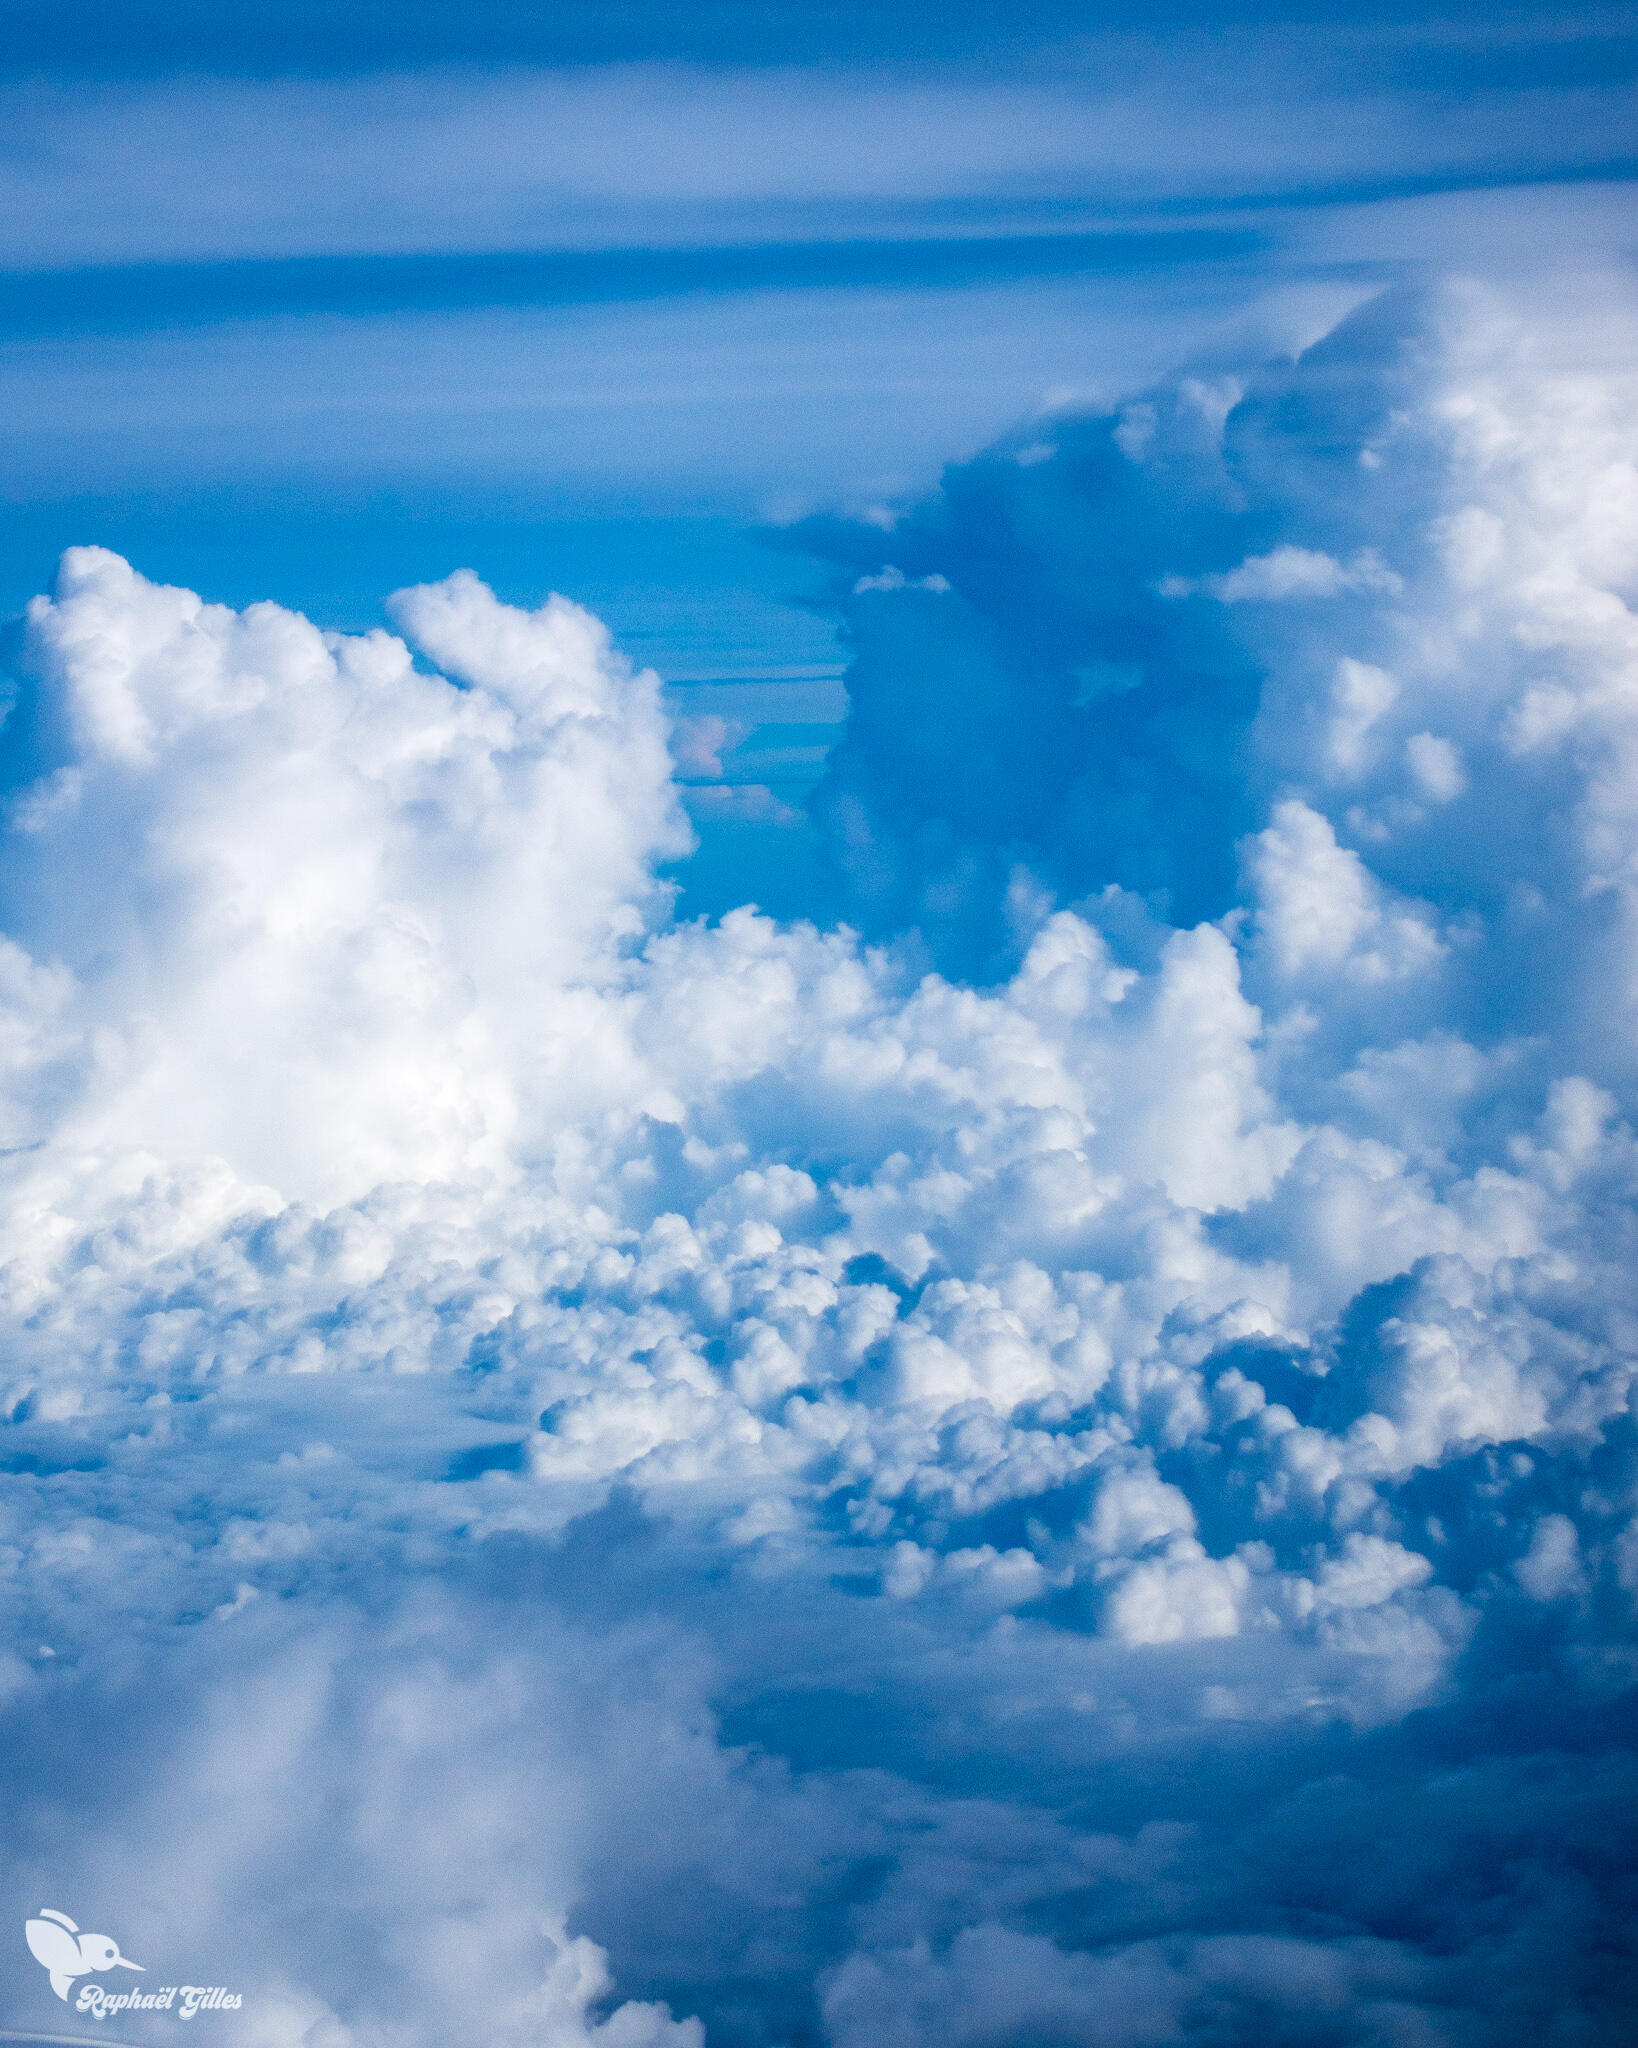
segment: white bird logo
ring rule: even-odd
[[[65,2002],[73,1979],[90,1971],[104,1971],[116,1965],[140,1971],[145,1967],[122,1956],[115,1941],[103,1934],[81,1932],[69,1917],[51,1909],[41,1909],[39,1916],[25,1922],[27,1943],[36,1960],[48,1970],[53,1991]]]

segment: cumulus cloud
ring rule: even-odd
[[[829,917],[678,922],[655,873],[689,844],[672,763],[700,747],[574,604],[510,609],[465,572],[392,601],[399,635],[333,636],[266,604],[236,615],[83,548],[22,624],[0,861],[2,1576],[8,1897],[111,1930],[158,1980],[230,1983],[246,2001],[210,2024],[243,2048],[695,2048],[708,2044],[1616,2042],[1629,2032],[1634,1546],[1630,586],[1638,529],[1633,392],[1545,368],[1489,303],[1459,295],[1369,309],[1293,364],[1175,388],[983,456],[897,525],[820,530],[857,640],[853,721],[819,807],[860,929]],[[45,1979],[8,1982],[6,2024],[47,2026]]]
[[[145,583],[115,556],[83,548],[65,556],[56,599],[30,608],[14,757],[25,780],[13,792],[3,888],[7,936],[66,982],[39,992],[38,1037],[18,1055],[53,1064],[52,1154],[147,1147],[164,1159],[212,1159],[284,1196],[353,1197],[388,1179],[442,1180],[496,1167],[530,1145],[527,1127],[571,1069],[589,1075],[572,1000],[528,1017],[539,991],[588,984],[642,926],[654,862],[688,845],[669,774],[657,678],[628,679],[598,622],[561,600],[529,618],[498,605],[469,574],[395,599],[396,614],[450,676],[419,674],[404,643],[383,633],[339,640],[268,604],[239,615]],[[19,1102],[14,1144],[44,1139]]]
[[[1363,592],[1397,594],[1404,588],[1400,577],[1385,565],[1374,550],[1362,547],[1345,564],[1322,552],[1285,542],[1265,555],[1251,556],[1230,571],[1193,581],[1173,574],[1162,579],[1158,588],[1163,596],[1181,598],[1203,591],[1226,605],[1250,601],[1285,602]]]

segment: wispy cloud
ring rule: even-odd
[[[1477,79],[1459,94],[1382,66],[1379,53],[1294,30],[1281,37],[1180,36],[1162,46],[1116,41],[1035,71],[882,76],[866,72],[628,64],[563,71],[441,72],[333,80],[180,79],[107,86],[7,84],[0,98],[9,144],[0,164],[0,265],[53,268],[94,262],[717,243],[1043,228],[1180,203],[1199,209],[1255,197],[1367,194],[1406,181],[1494,182],[1603,172],[1632,163],[1632,84],[1623,65],[1606,77]]]

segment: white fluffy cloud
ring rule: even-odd
[[[73,1152],[146,1151],[169,1163],[211,1160],[283,1197],[352,1198],[386,1181],[438,1182],[497,1171],[529,1150],[555,1097],[597,1085],[583,996],[642,925],[652,863],[687,844],[669,773],[656,678],[630,678],[594,619],[561,600],[528,619],[504,609],[470,576],[399,595],[396,612],[451,678],[416,672],[405,644],[382,633],[339,640],[268,604],[235,613],[144,582],[114,556],[84,548],[65,557],[57,597],[29,614],[31,780],[13,799],[4,886],[8,935],[60,981],[40,983],[31,1033],[19,1017],[17,1058],[58,1078],[47,1108],[13,1092],[16,1143],[47,1137],[54,1163]]]
[[[1020,960],[985,988],[920,972],[913,949],[739,911],[715,925],[674,923],[655,868],[687,845],[657,690],[573,604],[516,612],[465,573],[393,601],[402,638],[329,636],[269,604],[235,615],[82,549],[27,618],[1,867],[6,1249],[0,1285],[9,1892],[110,1928],[150,1967],[244,1990],[217,2033],[248,2048],[517,2044],[832,2043],[1525,2040],[1559,2010],[1576,2041],[1618,2038],[1590,1775],[1527,1791],[1532,1685],[1596,1709],[1631,1677],[1632,918],[1633,409],[1624,393],[1535,378],[1471,307],[1352,458],[1400,525],[1345,547],[1318,513],[1215,592],[1262,650],[1273,779],[1242,853],[1247,899],[1219,920],[1176,931],[1119,888],[1064,909],[1019,888]],[[1557,1978],[1538,1963],[1571,1869],[1588,1931]],[[1502,1674],[1515,1735],[1449,1756]],[[1342,1869],[1369,1781],[1384,1862]],[[1403,1835],[1402,1805],[1442,1816],[1436,1847]],[[5,2013],[42,2026],[41,1984],[20,1982]],[[924,576],[870,601],[927,604]],[[1588,1733],[1586,1774],[1623,1767]]]

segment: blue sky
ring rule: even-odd
[[[740,521],[910,490],[1053,394],[1113,395],[1193,353],[1299,340],[1384,279],[1451,256],[1515,265],[1539,247],[1537,228],[1595,251],[1623,244],[1636,44],[1618,14],[1415,17],[1405,11],[1102,13],[1056,8],[990,10],[706,9],[435,10],[258,12],[253,26],[211,8],[80,17],[76,36],[32,42],[24,9],[7,44],[4,237],[8,514],[48,548],[89,497],[168,544],[201,489],[264,495],[244,545],[264,548],[271,595],[306,596],[280,558],[306,519],[390,492],[443,499],[507,524],[521,492],[543,514]]]
[[[339,627],[375,619],[384,584],[472,565],[519,599],[559,587],[594,604],[664,676],[837,667],[840,653],[799,563],[768,551],[758,529],[822,509],[900,504],[1043,403],[1105,402],[1184,362],[1238,362],[1303,343],[1383,283],[1457,262],[1505,271],[1581,249],[1592,263],[1629,242],[1636,40],[1619,11],[1418,14],[1395,8],[1094,9],[1058,5],[1016,9],[702,7],[271,10],[243,19],[214,7],[92,11],[64,38],[53,15],[15,8],[3,65],[0,241],[3,605],[42,587],[62,546],[92,538],[232,601],[274,596]],[[760,780],[767,747],[729,772]]]
[[[1634,2038],[1638,1620],[1638,276],[1638,37],[1623,12],[1291,5],[91,5],[0,14],[0,1476],[0,2030],[173,2041],[162,1984],[218,1983],[243,2001],[185,2023],[234,2048],[1615,2048]],[[49,1907],[89,1934],[56,1986],[18,1925]]]

